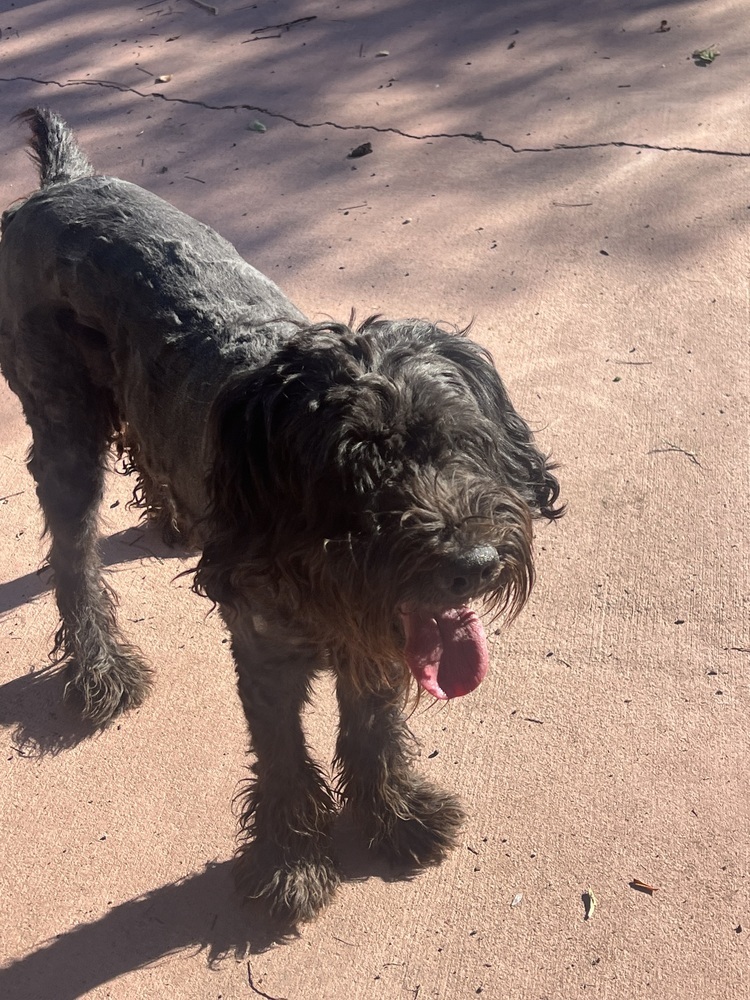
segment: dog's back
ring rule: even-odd
[[[283,339],[295,333],[305,317],[270,280],[248,264],[228,241],[209,228],[138,185],[94,173],[66,124],[52,112],[35,108],[19,116],[31,126],[31,153],[39,168],[41,189],[4,214],[0,256],[0,367],[19,395],[42,377],[34,366],[72,383],[90,382],[106,393],[112,410],[128,425],[130,440],[137,439],[142,460],[151,463],[154,476],[185,477],[186,505],[198,510],[204,497],[187,498],[203,480],[202,456],[194,454],[194,442],[200,439],[212,403],[232,372],[262,365]],[[178,470],[154,467],[169,437]],[[185,454],[179,445],[184,435]]]
[[[305,321],[303,316],[271,281],[247,263],[230,243],[212,230],[145,189],[125,181],[95,174],[68,127],[58,116],[46,109],[30,109],[17,116],[31,127],[30,149],[40,173],[40,190],[4,214],[2,254],[5,268],[15,262],[14,290],[22,269],[37,292],[47,284],[50,297],[63,299],[103,327],[111,326],[113,307],[117,308],[120,325],[128,326],[130,337],[158,316],[160,323],[178,327],[199,323],[222,340],[241,327],[256,327],[270,320]],[[50,264],[57,265],[53,283],[48,282]],[[76,301],[82,286],[87,294],[86,301]],[[194,293],[197,278],[200,282],[200,296]]]

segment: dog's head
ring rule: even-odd
[[[355,332],[342,325],[323,325],[300,331],[264,368],[237,378],[217,400],[214,415],[214,466],[210,476],[209,540],[195,578],[197,587],[225,607],[270,604],[348,666],[363,687],[407,686],[411,674],[435,697],[451,697],[474,689],[486,671],[487,653],[481,623],[468,604],[479,600],[514,617],[525,603],[533,582],[532,517],[557,518],[558,484],[523,419],[515,412],[488,354],[469,339],[420,321],[388,322],[373,317]]]

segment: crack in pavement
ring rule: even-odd
[[[625,148],[666,152],[682,152],[695,154],[744,158],[750,157],[750,151],[720,150],[687,146],[671,146],[615,140],[576,144],[557,143],[551,146],[539,147],[517,147],[510,143],[494,137],[485,136],[482,132],[430,133],[421,135],[410,133],[394,127],[355,124],[346,125],[331,121],[313,122],[303,122],[283,113],[244,103],[217,105],[198,100],[168,96],[161,92],[144,92],[132,87],[112,81],[97,79],[88,80],[72,79],[65,82],[35,78],[27,76],[17,76],[9,78],[0,77],[0,82],[32,82],[47,86],[55,86],[61,89],[79,86],[93,86],[112,89],[125,93],[131,93],[142,98],[158,98],[165,102],[191,106],[218,111],[250,111],[288,122],[299,128],[321,128],[328,127],[341,131],[366,131],[397,135],[405,138],[419,141],[435,139],[467,139],[478,142],[497,145],[516,154],[587,150],[601,148]]]

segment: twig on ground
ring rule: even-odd
[[[251,30],[251,34],[259,34],[267,31],[284,30],[289,31],[291,27],[302,23],[312,22],[310,21],[317,19],[317,15],[313,15],[295,19],[288,22],[284,22],[279,24],[270,25]]]
[[[253,979],[252,970],[250,960],[247,963],[247,970],[248,982],[251,989],[256,995],[264,998],[264,1000],[285,1000],[285,998],[272,997],[272,996],[262,991],[255,986]]]
[[[218,8],[210,4],[205,2],[205,0],[189,0],[194,4],[199,7],[214,15],[218,15]]]

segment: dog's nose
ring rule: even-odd
[[[499,557],[496,549],[489,544],[477,545],[454,557],[444,566],[442,576],[448,593],[453,597],[462,598],[477,592],[493,578],[499,567]]]

